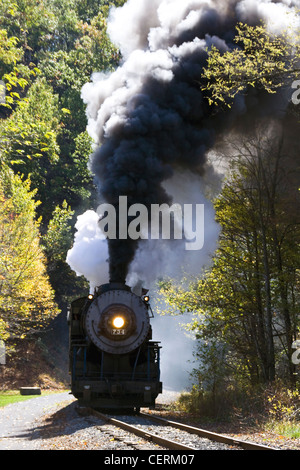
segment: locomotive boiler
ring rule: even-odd
[[[71,393],[77,398],[80,403],[96,408],[123,409],[139,410],[140,407],[154,408],[157,395],[162,392],[162,384],[160,380],[160,343],[152,340],[152,331],[149,319],[153,317],[148,296],[136,295],[126,284],[110,283],[101,286],[91,295],[73,301],[68,314],[69,334],[69,369],[71,377]]]

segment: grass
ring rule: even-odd
[[[28,399],[36,397],[38,395],[20,395],[20,392],[16,390],[7,390],[3,392],[0,392],[0,408],[12,403],[28,400]]]
[[[18,402],[27,400],[33,398],[35,398],[39,395],[21,395],[19,391],[20,390],[7,390],[3,391],[0,391],[0,408],[10,404]],[[44,392],[43,395],[46,394],[46,395],[54,393],[60,393],[64,390],[55,390],[51,391]]]
[[[300,419],[299,402],[300,394],[299,390],[290,390],[286,388],[282,388],[277,390],[273,393],[268,390],[264,393],[257,395],[253,393],[252,397],[235,394],[231,397],[229,393],[224,393],[221,401],[218,395],[216,401],[212,400],[210,394],[202,393],[194,389],[190,392],[182,393],[175,405],[176,409],[184,412],[193,413],[207,419],[223,419],[228,420],[234,423],[236,414],[243,417],[244,420],[250,424],[257,425],[260,429],[264,429],[283,438],[296,439],[300,439]],[[267,403],[268,406],[262,406]],[[249,416],[249,421],[246,420]]]
[[[283,420],[281,421],[277,421],[269,423],[267,426],[270,431],[274,432],[286,437],[293,438],[297,439],[300,438],[300,423],[296,421]]]

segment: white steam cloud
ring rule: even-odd
[[[78,276],[84,275],[90,284],[90,290],[92,294],[95,288],[100,285],[107,282],[108,276],[108,257],[107,242],[105,237],[99,228],[98,224],[99,216],[94,210],[88,210],[83,214],[78,216],[76,226],[75,224],[76,231],[73,248],[68,251],[67,258],[68,263]]]

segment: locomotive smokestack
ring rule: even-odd
[[[128,266],[128,262],[132,261],[135,252],[134,248],[134,244],[126,243],[122,244],[120,240],[109,240],[108,243],[109,261],[110,259],[109,268],[109,281],[112,283],[117,283],[126,284],[126,279]],[[131,248],[131,254],[130,250]]]

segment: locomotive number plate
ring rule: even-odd
[[[112,335],[125,335],[125,329],[112,329],[111,332]]]

